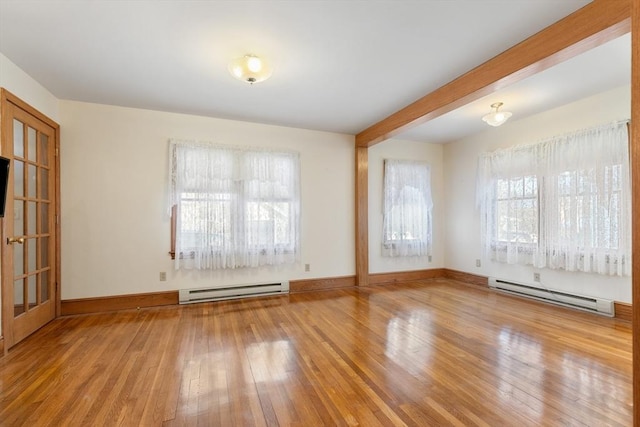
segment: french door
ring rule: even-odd
[[[2,263],[2,332],[4,337],[5,351],[50,321],[55,318],[60,296],[56,288],[58,259],[57,252],[57,225],[55,220],[57,211],[57,125],[3,89],[1,104],[1,155],[10,159],[9,175],[4,218],[2,222],[2,239],[0,243]]]

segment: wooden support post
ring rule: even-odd
[[[367,286],[369,278],[368,235],[368,147],[356,147],[356,180],[355,203],[356,225],[355,247],[356,251],[356,285],[361,286]]]

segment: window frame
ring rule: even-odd
[[[498,194],[499,181],[513,181],[513,178],[495,178],[493,183],[495,190],[495,196],[492,201],[492,209],[497,213],[494,215],[495,221],[493,225],[495,232],[491,237],[491,250],[506,252],[509,245],[513,243],[517,243],[516,250],[520,253],[532,254],[538,251],[540,247],[546,247],[544,230],[548,228],[541,208],[543,199],[546,205],[555,204],[556,211],[554,215],[561,216],[560,206],[562,197],[570,197],[570,203],[578,203],[577,197],[594,198],[604,197],[596,191],[585,191],[577,196],[571,194],[571,192],[562,194],[561,189],[557,191],[556,199],[549,203],[545,200],[546,186],[557,184],[562,175],[569,174],[573,177],[578,176],[585,169],[572,169],[555,174],[551,179],[540,174],[524,173],[518,178],[535,177],[537,190],[535,197],[530,197],[520,196],[500,198]],[[498,240],[500,216],[498,214],[498,203],[502,201],[506,202],[515,200],[536,200],[536,219],[537,223],[536,242],[516,242],[505,240]],[[618,187],[612,192],[617,195],[618,209],[623,209],[621,196],[623,191],[620,178],[618,178]],[[616,246],[605,247],[593,245],[598,250],[612,252],[621,246],[621,236],[617,236]],[[604,167],[621,170],[623,165],[614,164]],[[610,252],[606,256],[610,262],[618,262],[617,257],[613,258]],[[583,260],[587,251],[583,246],[580,250],[580,258]]]
[[[238,238],[230,237],[236,245],[235,251],[246,251],[244,256],[289,256],[294,255],[297,260],[300,252],[299,234],[300,230],[300,162],[299,153],[291,151],[279,151],[257,148],[210,145],[212,150],[219,148],[240,153],[241,159],[245,156],[276,155],[282,155],[286,162],[284,180],[263,179],[251,174],[235,178],[231,186],[219,191],[212,187],[209,191],[190,191],[184,188],[180,191],[176,190],[174,177],[170,183],[170,199],[174,201],[170,208],[170,246],[168,254],[172,260],[181,259],[194,259],[201,249],[194,246],[194,251],[184,247],[182,253],[178,253],[178,239],[181,233],[178,229],[180,222],[178,216],[184,215],[179,206],[188,198],[197,205],[198,201],[205,203],[219,200],[230,202],[231,215],[224,214],[224,220],[230,222],[231,236],[242,236]],[[185,148],[189,150],[189,143],[195,143],[197,148],[208,147],[208,143],[172,140],[172,150],[176,150],[186,142]],[[263,238],[262,232],[266,229],[259,224],[260,220],[272,226],[267,228],[267,237],[273,238],[273,244]],[[253,265],[237,265],[223,268],[251,268]],[[210,246],[214,253],[225,245],[215,245]],[[226,250],[221,249],[218,255],[226,256]],[[206,231],[196,231],[195,234],[207,234]],[[252,209],[256,209],[255,215],[250,214]],[[231,167],[247,167],[239,164]],[[272,265],[272,261],[267,263],[258,265]],[[273,156],[265,159],[272,162]],[[173,165],[170,173],[176,170]],[[203,200],[199,195],[206,195]],[[281,211],[286,208],[286,213]]]
[[[540,207],[544,191],[544,179],[542,179],[536,174],[523,174],[517,178],[523,182],[523,187],[522,196],[517,195],[511,196],[511,183],[515,180],[512,178],[496,178],[494,184],[495,192],[496,196],[493,201],[493,208],[496,212],[495,216],[496,222],[494,225],[496,232],[492,238],[491,245],[494,250],[504,252],[510,244],[517,243],[516,250],[521,253],[532,254],[539,247],[543,224]],[[500,231],[500,216],[497,214],[499,210],[498,203],[503,202],[509,203],[514,201],[520,202],[531,200],[535,201],[535,216],[536,220],[535,233],[535,242],[528,242],[508,240],[499,239]],[[523,181],[527,178],[534,178],[535,186],[535,195],[527,197],[525,189],[526,185]],[[509,197],[499,197],[499,191],[500,181],[506,181],[508,187],[507,192]]]
[[[433,232],[432,226],[433,204],[431,197],[431,168],[429,164],[425,162],[403,160],[385,159],[384,169],[385,173],[383,180],[383,212],[382,237],[381,241],[382,245],[383,256],[388,257],[431,256]],[[425,194],[421,194],[422,198],[422,205],[418,209],[423,211],[421,216],[425,218],[427,224],[425,225],[426,229],[424,236],[420,236],[420,233],[415,230],[411,230],[416,237],[410,238],[388,238],[394,230],[388,228],[392,219],[388,220],[386,216],[391,215],[394,208],[407,204],[406,202],[402,203],[393,203],[388,207],[388,192],[400,192],[404,191],[407,186],[418,192],[425,191]],[[387,175],[389,172],[388,168],[404,166],[421,167],[425,168],[423,172],[426,179],[424,184],[425,188],[420,188],[411,184],[410,182],[403,183],[399,186],[388,189]],[[411,252],[403,255],[395,252],[397,250],[401,251],[402,249]]]

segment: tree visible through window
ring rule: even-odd
[[[524,245],[535,245],[538,241],[539,226],[538,211],[538,185],[536,176],[524,176],[508,179],[497,179],[496,184],[496,211],[497,227],[496,244],[517,243]]]
[[[209,269],[249,267],[278,264],[295,261],[299,252],[299,157],[297,153],[227,147],[195,142],[171,141],[170,199],[174,206],[174,242],[172,250],[178,267]]]
[[[627,123],[623,122],[580,131],[534,144],[514,147],[482,155],[479,162],[478,201],[481,213],[484,248],[489,258],[502,262],[528,264],[535,266],[612,275],[631,275],[631,214]]]

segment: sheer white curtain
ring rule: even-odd
[[[432,238],[432,201],[429,165],[414,161],[394,160],[386,159],[384,165],[383,234],[383,256],[395,257],[404,256],[422,256],[431,254]]]
[[[509,263],[531,264],[535,266],[612,275],[631,275],[631,212],[630,179],[627,122],[619,122],[552,138],[536,144],[515,147],[482,155],[479,160],[477,199],[481,214],[483,240],[486,255],[492,259]]]
[[[170,140],[170,206],[177,206],[175,262],[176,268],[216,269],[250,267],[295,262],[299,253],[299,153],[217,145],[194,141]]]
[[[481,155],[479,161],[477,187],[477,201],[480,208],[481,222],[481,236],[486,256],[490,259],[508,263],[533,264],[539,248],[539,178],[537,174],[537,163],[538,155],[536,146],[520,146]]]

